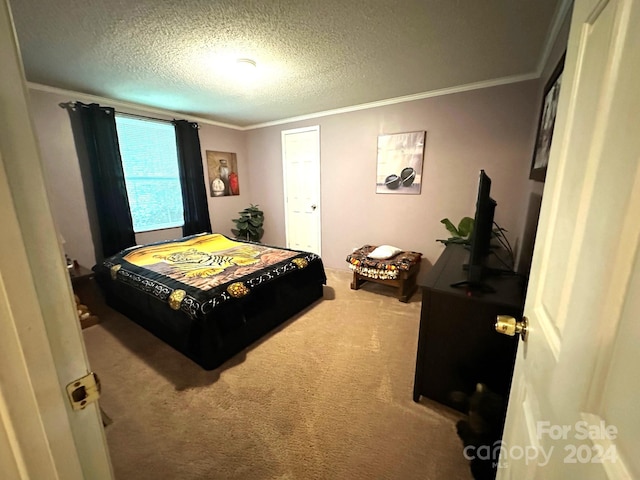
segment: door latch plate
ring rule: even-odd
[[[76,410],[82,410],[89,404],[94,402],[99,399],[101,390],[100,380],[95,372],[90,372],[89,374],[74,381],[67,385],[66,389],[73,409]]]

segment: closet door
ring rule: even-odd
[[[282,147],[284,180],[286,236],[287,247],[298,250],[308,251],[321,255],[321,219],[320,196],[320,155],[319,126],[314,126],[291,130],[282,131]]]

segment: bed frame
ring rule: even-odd
[[[273,291],[253,292],[240,305],[229,303],[222,305],[216,315],[216,321],[203,321],[186,319],[182,312],[168,309],[166,304],[153,297],[142,298],[131,291],[121,296],[98,278],[99,283],[103,289],[107,304],[147,330],[201,366],[204,370],[213,370],[275,328],[323,297],[323,284],[319,282],[283,286],[276,295]],[[183,324],[183,328],[176,327]]]
[[[107,305],[123,314],[207,370],[213,370],[276,327],[311,305],[323,296],[323,285],[327,282],[321,258],[314,255],[297,252],[306,258],[303,268],[288,268],[286,274],[270,275],[269,281],[257,282],[246,295],[236,298],[230,298],[220,303],[201,315],[190,315],[182,309],[174,310],[166,301],[140,288],[122,281],[116,281],[106,262],[94,267],[96,281],[103,291]]]

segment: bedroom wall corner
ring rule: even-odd
[[[221,233],[232,237],[231,228],[236,228],[231,219],[239,217],[238,212],[249,206],[252,201],[251,177],[247,157],[246,137],[248,132],[201,123],[199,132],[203,161],[204,172],[212,230],[217,233]],[[211,181],[208,177],[206,150],[236,153],[238,165],[239,195],[216,197],[211,196]]]
[[[87,205],[81,171],[70,122],[67,111],[59,107],[59,102],[67,102],[71,99],[64,96],[37,90],[29,89],[30,108],[40,148],[46,185],[54,221],[65,242],[64,248],[69,257],[90,268],[95,264],[96,256],[89,215],[92,207]]]
[[[532,258],[538,221],[544,189],[544,182],[529,180],[522,191],[526,200],[524,212],[517,230],[520,241],[517,246],[516,269],[521,274],[528,275]],[[567,47],[571,20],[572,8],[567,12],[553,44],[546,62],[543,66],[541,76],[537,83],[536,99],[537,103],[537,111],[532,119],[533,125],[530,142],[531,155],[526,174],[528,179],[536,139],[536,135],[544,87]]]
[[[65,242],[64,248],[69,257],[90,268],[95,264],[96,254],[92,232],[92,224],[95,220],[91,200],[91,187],[84,184],[82,170],[67,112],[59,107],[58,103],[78,100],[90,103],[97,100],[71,92],[67,95],[29,88],[29,104],[39,144],[48,194],[55,223]],[[201,123],[199,132],[209,211],[213,231],[231,235],[232,219],[237,217],[237,212],[250,204],[251,196],[251,182],[246,159],[246,132],[207,124]],[[220,198],[211,198],[207,169],[206,150],[233,152],[237,154],[240,185],[240,195]],[[181,237],[181,228],[140,233],[136,235],[137,243],[147,243]],[[138,110],[117,107],[117,111],[169,120],[183,116],[169,112],[165,115],[151,114]],[[108,98],[99,102],[109,106]]]

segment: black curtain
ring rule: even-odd
[[[201,149],[198,132],[198,125],[184,120],[173,120],[176,132],[178,158],[184,210],[184,218],[183,235],[186,236],[205,232],[210,234],[211,228],[206,190],[204,178]]]
[[[103,257],[107,257],[136,244],[117,136],[114,109],[96,104],[75,103],[66,105],[70,118],[76,144],[82,147],[77,150],[86,154],[90,169],[97,217]]]

